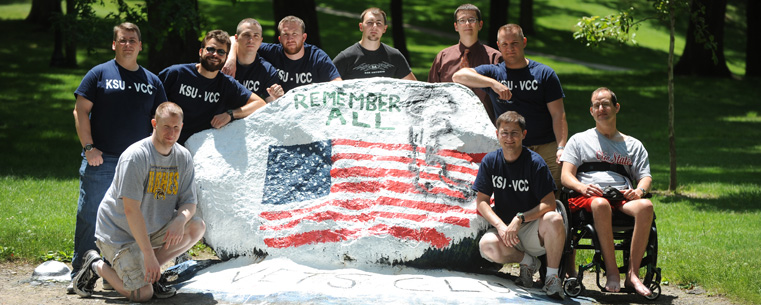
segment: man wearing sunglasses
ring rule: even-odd
[[[259,49],[258,53],[278,70],[279,82],[285,92],[297,87],[314,83],[343,80],[338,71],[328,55],[321,49],[316,46],[305,43],[307,36],[305,29],[305,24],[303,20],[294,16],[286,16],[279,22],[278,27],[280,44],[262,43]],[[225,70],[232,74],[236,73],[234,68],[239,54],[236,54],[237,40],[233,44],[233,51],[225,64]]]
[[[474,68],[464,68],[455,73],[453,81],[474,88],[481,88],[490,95],[496,117],[508,111],[516,111],[526,119],[528,132],[523,144],[541,155],[550,169],[556,185],[560,185],[560,159],[566,143],[568,131],[564,108],[564,94],[558,77],[554,70],[548,66],[525,57],[525,48],[528,42],[520,26],[516,24],[508,24],[500,27],[497,37],[498,46],[504,60],[501,64],[482,65]]]
[[[455,20],[454,25],[454,29],[459,35],[459,43],[444,49],[438,53],[431,67],[428,77],[428,82],[434,83],[439,82],[452,82],[452,76],[460,69],[464,67],[476,67],[483,64],[497,64],[502,62],[502,58],[498,50],[482,44],[478,38],[478,34],[483,26],[483,22],[480,10],[475,5],[469,4],[463,4],[456,9],[454,15]],[[487,93],[481,90],[473,90],[482,103],[493,124],[496,120],[491,101]]]
[[[260,97],[249,90],[233,78],[219,72],[225,62],[231,44],[229,35],[221,30],[214,30],[207,33],[202,43],[202,47],[199,51],[200,63],[190,63],[170,66],[159,73],[159,77],[163,83],[169,100],[177,104],[183,109],[185,117],[181,134],[177,142],[184,145],[185,141],[193,134],[209,128],[221,128],[233,120],[246,117],[258,109],[265,105],[265,101]]]
[[[357,43],[345,49],[334,58],[333,62],[344,80],[351,79],[377,77],[385,77],[412,80],[416,80],[405,57],[396,49],[381,42],[381,37],[387,31],[386,13],[379,8],[373,7],[365,10],[360,17],[359,29],[362,33],[362,39]]]

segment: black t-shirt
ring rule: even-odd
[[[355,43],[337,55],[333,60],[333,62],[341,76],[343,80],[351,79],[377,77],[402,78],[412,73],[410,67],[403,55],[396,49],[382,43],[378,50],[372,51],[362,48],[359,43]]]

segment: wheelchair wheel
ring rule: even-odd
[[[651,291],[652,292],[650,296],[644,297],[647,298],[649,300],[654,300],[658,298],[660,296],[661,292],[661,288],[659,284],[655,282],[652,282],[648,287]]]
[[[565,294],[571,297],[576,297],[580,295],[585,289],[583,285],[577,278],[573,277],[565,280],[563,287]]]

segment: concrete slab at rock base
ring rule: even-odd
[[[252,257],[241,257],[206,268],[189,281],[175,286],[179,288],[178,293],[200,293],[213,295],[214,299],[223,303],[244,304],[432,304],[509,304],[521,303],[542,304],[558,304],[555,300],[548,298],[540,288],[526,289],[515,286],[511,280],[495,276],[442,270],[425,270],[398,266],[394,267],[377,265],[340,267],[336,266],[308,266],[295,263],[285,258],[275,258],[257,262]],[[591,304],[597,302],[587,298],[566,298],[565,304]]]

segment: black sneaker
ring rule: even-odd
[[[96,250],[90,250],[85,253],[82,268],[75,276],[72,281],[74,290],[77,294],[83,297],[90,297],[93,293],[96,282],[99,277],[92,268],[91,265],[96,261],[102,259]]]
[[[158,282],[156,282],[152,284],[153,286],[153,292],[154,290],[153,296],[159,299],[164,299],[169,298],[175,295],[177,290],[173,287],[164,286]]]

